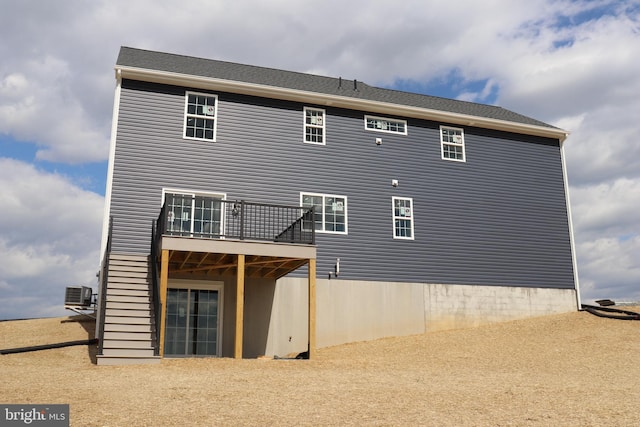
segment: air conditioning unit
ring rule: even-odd
[[[66,287],[65,296],[65,305],[70,305],[87,307],[91,305],[92,295],[92,288],[83,286],[76,287]]]

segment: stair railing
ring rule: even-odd
[[[160,346],[161,314],[162,310],[162,306],[160,298],[160,281],[158,265],[159,256],[158,249],[162,233],[158,228],[158,223],[154,220],[152,222],[151,252],[149,260],[151,275],[151,291],[153,303],[154,315],[154,334],[155,338],[154,349],[154,355],[159,356]]]
[[[113,217],[109,218],[108,234],[106,247],[102,262],[102,267],[100,273],[100,289],[99,293],[100,297],[99,302],[99,313],[98,317],[99,321],[98,342],[98,354],[102,356],[103,352],[104,333],[106,316],[106,298],[108,278],[110,253],[111,253],[111,247],[113,223]]]

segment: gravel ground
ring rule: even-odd
[[[70,403],[72,426],[342,425],[525,426],[640,426],[640,321],[626,321],[598,318],[584,311],[479,327],[344,345],[319,350],[315,360],[164,359],[160,365],[111,367],[95,365],[95,349],[84,346],[0,356],[0,403],[43,404]],[[0,349],[90,338],[93,324],[71,318],[0,322]]]

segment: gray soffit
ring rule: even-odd
[[[352,79],[336,78],[234,63],[138,49],[126,47],[122,47],[117,60],[116,69],[147,70],[175,75],[190,76],[201,79],[214,79],[288,90],[314,93],[330,97],[343,98],[403,106],[454,114],[469,117],[474,117],[540,128],[547,128],[551,135],[567,133],[562,130],[540,121],[500,107],[375,87]],[[474,124],[471,120],[466,124]]]

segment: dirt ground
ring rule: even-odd
[[[0,403],[41,404],[69,403],[72,426],[343,425],[512,426],[640,426],[640,321],[603,320],[584,311],[479,327],[344,345],[319,350],[315,360],[164,359],[160,365],[111,367],[95,365],[95,349],[82,346],[0,356]],[[94,325],[75,318],[0,322],[0,345],[1,349],[89,338]],[[637,312],[640,307],[628,308]]]

